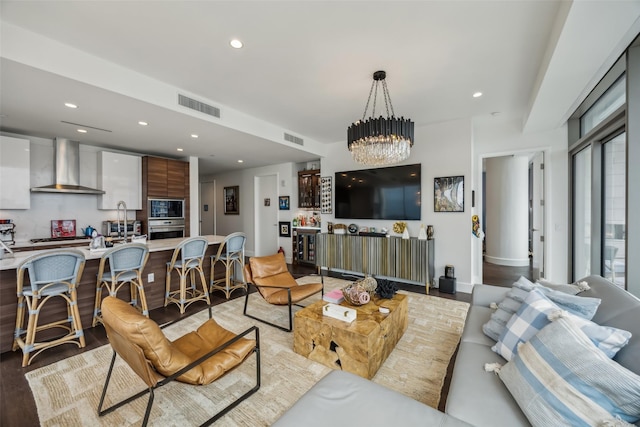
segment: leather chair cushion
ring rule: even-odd
[[[173,345],[180,351],[188,356],[191,361],[194,361],[221,345],[234,338],[236,335],[217,324],[214,319],[210,319],[194,331],[189,333],[173,341]],[[189,383],[203,385],[211,383],[242,363],[251,352],[255,346],[255,340],[241,338],[241,339],[220,351],[199,365],[202,369],[202,374],[196,381]]]
[[[274,276],[283,273],[288,273],[286,262],[283,253],[277,253],[272,255],[259,257],[251,257],[249,261],[252,273],[254,279],[264,278]]]
[[[291,287],[291,299],[292,303],[297,303],[314,294],[321,291],[324,286],[320,283],[315,283],[311,284],[308,284]],[[288,305],[288,300],[287,289],[283,290],[277,290],[271,293],[267,296],[265,296],[265,300],[271,304],[278,305]]]
[[[286,289],[281,290],[276,288],[291,288],[291,302],[296,303],[322,290],[323,286],[321,283],[299,285],[288,270],[283,253],[276,254],[267,256],[250,258],[249,263],[250,268],[244,268],[250,272],[246,276],[257,286],[260,293],[267,302],[276,305],[288,305],[288,294]]]
[[[221,327],[213,320],[209,320],[196,331],[189,333],[173,342],[169,341],[155,322],[144,316],[128,303],[113,297],[108,297],[103,300],[102,307],[103,319],[106,324],[117,333],[142,349],[144,355],[158,372],[165,376],[169,376],[236,335]],[[206,362],[195,367],[179,377],[178,381],[193,384],[207,384],[213,381],[238,364],[249,354],[255,345],[254,340],[240,340],[231,346],[213,357]],[[219,368],[215,363],[222,363]]]

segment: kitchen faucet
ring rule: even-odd
[[[127,230],[128,226],[127,221],[127,207],[125,202],[121,200],[117,204],[117,219],[118,235],[119,237],[121,232],[120,223],[120,218],[121,206],[124,213],[124,224],[123,228],[124,236],[124,243],[127,243]]]

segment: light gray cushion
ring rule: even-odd
[[[274,423],[273,427],[378,426],[401,427],[430,426],[455,427],[469,427],[468,423],[458,420],[397,392],[355,375],[347,372],[334,370],[328,374],[303,395],[281,418]]]
[[[461,342],[459,348],[447,398],[445,412],[468,423],[478,427],[503,427],[528,426],[529,423],[508,390],[496,375],[484,371],[484,362],[491,362],[504,364],[505,360],[491,350],[488,346],[470,342]]]
[[[472,305],[469,309],[461,338],[461,342],[472,342],[490,347],[496,343],[492,339],[485,335],[482,329],[482,325],[490,319],[493,310],[487,307]]]
[[[629,423],[634,423],[640,419],[640,377],[611,360],[595,346],[582,330],[568,317],[561,317],[544,328],[529,341],[520,345],[518,352],[514,359],[499,370],[499,375],[533,426],[588,425],[602,425],[606,422],[613,423],[619,418]]]
[[[563,309],[586,319],[592,319],[601,302],[599,298],[582,297],[568,294],[560,291],[555,291],[540,285],[534,284],[525,278],[521,276],[515,283],[502,302],[499,303],[496,310],[489,321],[483,325],[483,332],[495,341],[498,341],[504,330],[509,319],[516,313],[527,296],[532,289],[537,289],[545,293],[547,297]]]

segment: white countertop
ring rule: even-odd
[[[16,269],[27,257],[47,251],[45,250],[34,250],[32,251],[15,252],[14,254],[5,254],[3,259],[0,262],[0,270],[5,270]],[[172,239],[147,240],[146,244],[149,248],[149,252],[154,252],[166,250],[174,250],[185,238],[170,238]],[[86,260],[96,259],[100,259],[104,251],[89,251],[89,240],[86,247],[75,247],[69,248],[80,250],[85,256]],[[209,245],[221,243],[226,236],[211,235],[202,236],[208,239]],[[74,241],[64,241],[59,243],[64,246],[64,242],[71,243],[78,243],[78,239]],[[51,246],[51,241],[46,243]],[[33,244],[34,247],[39,244]]]

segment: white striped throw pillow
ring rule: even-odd
[[[533,426],[590,426],[623,425],[640,421],[640,377],[607,357],[568,316],[563,316],[549,324],[527,342],[519,345],[517,355],[508,363],[498,370],[499,375]]]

